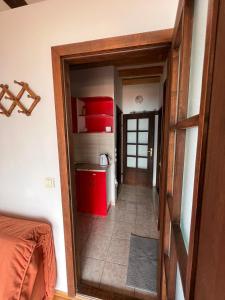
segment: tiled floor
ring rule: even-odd
[[[148,299],[148,293],[137,290],[126,285],[130,240],[131,233],[146,237],[159,238],[159,233],[157,229],[157,207],[158,203],[156,190],[148,188],[123,185],[117,202],[115,207],[111,207],[108,216],[104,218],[91,216],[83,214],[79,214],[78,219],[78,224],[79,246],[81,266],[81,280],[90,285],[117,292],[124,294],[135,296],[141,299]]]

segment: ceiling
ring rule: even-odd
[[[46,1],[44,0],[0,0],[0,11],[3,11],[18,7],[28,4],[28,5],[43,1]]]
[[[107,66],[114,66],[118,71],[119,77],[121,78],[124,85],[132,85],[148,83],[159,82],[163,73],[163,66],[168,56],[170,49],[170,44],[166,44],[158,47],[154,47],[146,48],[139,50],[129,50],[131,51],[109,53],[101,55],[96,56],[96,55],[84,57],[69,58],[71,70],[76,70],[92,68]]]

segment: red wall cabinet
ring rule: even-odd
[[[107,216],[107,199],[106,172],[82,171],[76,170],[76,187],[77,209],[80,212],[85,213],[102,216]]]
[[[113,132],[113,99],[110,97],[88,97],[76,98],[72,97],[71,102],[72,111],[73,131],[75,133],[85,133],[102,132],[106,132],[106,127],[111,128],[110,132]]]

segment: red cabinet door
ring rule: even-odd
[[[92,173],[93,183],[93,187],[92,204],[93,214],[105,216],[107,215],[107,204],[106,177],[106,172],[94,172]]]
[[[107,205],[106,176],[106,172],[82,171],[76,171],[76,186],[77,204],[77,208],[79,212],[87,213],[95,215],[99,215],[103,216],[107,215]]]

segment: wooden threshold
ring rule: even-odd
[[[91,286],[88,285],[83,283],[84,284],[79,284],[78,291],[79,289],[79,296],[81,295],[85,295],[85,297],[95,298],[105,300],[136,300],[139,298],[135,296],[136,295],[131,296],[120,293],[120,290],[116,291],[110,290],[111,291],[103,290],[103,289]],[[158,300],[157,296],[153,295],[149,295],[148,298],[148,300]]]
[[[74,298],[69,297],[65,292],[57,291],[56,290],[53,300],[67,300],[78,299],[82,299],[78,297]]]

